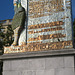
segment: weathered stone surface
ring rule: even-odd
[[[17,60],[15,59],[2,61],[4,62],[3,65],[4,63],[3,70],[3,75],[74,75],[74,56],[73,55],[71,56],[62,56],[50,57],[50,56],[38,58],[37,57],[33,58],[26,59],[22,58],[24,59],[19,59]],[[10,69],[9,67],[10,64]]]
[[[4,70],[6,71],[8,71],[6,70],[11,71],[11,69],[12,65],[10,64],[12,64],[10,60],[10,62],[8,61],[6,62],[4,62],[3,65]]]
[[[68,48],[72,48],[73,46],[72,45],[72,41],[67,41],[57,42],[60,40],[58,39],[57,38],[58,41],[54,42],[49,42],[48,40],[48,43],[37,42],[36,44],[36,42],[32,43],[27,44],[29,45],[24,44],[20,46],[15,46],[9,47],[5,47],[4,53],[6,54],[9,53],[16,53],[23,52],[27,52],[40,51],[52,50],[56,50],[60,49],[60,50],[64,48],[64,49]],[[46,36],[42,38],[42,39],[47,38]],[[41,37],[39,38],[41,39]],[[59,35],[58,34],[58,36],[59,36]],[[60,36],[61,36],[61,35],[60,34]],[[54,35],[54,37],[55,37],[55,36]],[[35,40],[35,39],[34,38],[34,40]]]
[[[68,56],[66,57],[64,57],[64,62],[65,68],[70,68],[74,67],[74,59],[71,55],[70,57]],[[71,63],[72,63],[72,64],[71,65]]]
[[[69,2],[62,0],[58,1],[54,0],[48,0],[44,1],[46,0],[40,0],[42,1],[38,0],[37,1],[35,0],[29,0],[28,3],[28,28],[27,39],[27,43],[35,43],[43,41],[43,43],[48,43],[49,40],[50,43],[51,42],[55,42],[55,41],[54,37],[53,39],[49,38],[42,40],[44,39],[37,39],[35,38],[41,36],[47,37],[47,35],[52,34],[58,34],[59,36],[59,32],[60,33],[64,35],[67,35],[63,38],[64,37],[57,37],[61,39],[59,42],[62,41],[67,41],[72,40],[72,29],[71,14],[71,7],[70,9],[71,5],[71,1],[69,0],[67,1]],[[51,30],[52,28],[56,28],[56,26],[58,27],[59,25],[59,27],[63,26],[63,29],[60,28],[59,30],[54,30],[56,29]],[[70,46],[65,46],[65,48],[70,48]],[[29,40],[33,38],[34,39],[35,39],[37,40]],[[61,23],[61,24],[59,23],[60,21]],[[46,40],[47,40],[48,40],[47,42]]]
[[[54,69],[59,68],[63,68],[64,66],[64,58],[62,57],[57,58],[59,57],[53,57],[51,58],[46,58],[45,67],[46,70]],[[53,64],[53,65],[52,66],[52,64]]]
[[[74,68],[60,68],[55,70],[55,75],[75,75],[74,72]]]
[[[23,74],[19,71],[5,71],[4,70],[3,75],[21,75]]]

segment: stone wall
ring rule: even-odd
[[[68,41],[72,40],[72,30],[71,15],[71,1],[69,0],[59,0],[61,1],[57,0],[40,0],[42,1],[38,0],[29,0],[28,3],[28,30],[27,39],[27,43],[31,43],[29,44],[34,43],[40,42],[44,43],[53,42]],[[61,35],[61,38],[60,36],[58,37],[57,37],[53,38],[55,37],[51,35],[55,35],[53,34]],[[40,37],[43,37],[41,40]],[[45,40],[44,38],[45,36]],[[49,36],[51,37],[48,37]],[[35,39],[37,40],[34,40]]]
[[[8,60],[4,60],[3,65],[3,75],[74,75],[74,65],[75,67],[74,62],[74,56],[60,56],[52,57],[48,56],[48,57],[34,58],[23,59],[25,58],[21,59],[17,60],[19,59]]]

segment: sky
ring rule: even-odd
[[[72,17],[74,21],[75,15],[75,0],[72,0]]]
[[[12,19],[14,15],[14,11],[13,0],[0,0],[0,20],[11,19]],[[74,21],[75,15],[75,0],[72,0],[72,17]]]
[[[0,0],[0,20],[11,19],[12,19],[14,15],[14,11],[13,0]]]

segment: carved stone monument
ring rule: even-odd
[[[14,31],[14,41],[12,45],[15,46],[19,44],[19,45],[23,43],[23,42],[26,43],[26,40],[22,38],[20,39],[22,39],[24,40],[20,42],[19,40],[20,38],[20,35],[24,32],[24,35],[22,36],[26,37],[26,25],[25,27],[26,23],[25,25],[26,19],[26,10],[22,7],[21,2],[21,0],[14,0],[13,4],[14,2],[14,9],[15,13],[12,23],[12,28]],[[23,31],[23,30],[24,30],[24,31]]]
[[[3,75],[75,75],[74,73],[75,73],[74,69],[75,65],[75,49],[73,49],[73,35],[72,31],[71,6],[71,0],[14,0],[14,6],[15,12],[12,25],[12,28],[15,29],[14,32],[15,35],[14,42],[10,47],[5,47],[4,50],[4,55],[0,57],[3,61]]]
[[[29,0],[28,3],[28,27],[27,43],[30,44],[31,44],[35,43],[37,47],[37,43],[41,44],[41,49],[60,49],[67,48],[71,48],[73,47],[72,42],[72,28],[71,13],[71,4],[70,6],[71,2],[68,0],[40,0],[42,1],[38,0]],[[35,48],[37,48],[36,46]]]
[[[14,32],[15,36],[14,34],[14,41],[11,47],[5,47],[4,52],[5,53],[11,53],[33,51],[50,50],[56,50],[60,49],[73,48],[73,44],[72,29],[71,12],[71,2],[66,0],[40,0],[42,1],[38,0],[15,0],[14,3],[15,14],[13,20],[12,24],[12,28],[15,29]]]

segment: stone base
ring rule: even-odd
[[[74,75],[74,71],[75,73],[74,69],[75,65],[74,66],[75,60],[75,55],[74,57],[75,51],[74,49],[68,49],[70,50],[66,49],[68,50],[60,50],[44,51],[38,52],[40,51],[36,52],[29,52],[25,53],[11,54],[4,54],[4,55],[0,57],[0,59],[3,59],[3,75]]]
[[[64,49],[68,49],[73,48],[73,44],[72,41],[63,41],[59,42],[55,42],[43,43],[31,43],[26,45],[25,43],[20,46],[12,46],[6,47],[4,48],[4,52],[5,54],[12,53],[17,53],[24,52],[28,52],[41,51],[54,50],[56,50],[61,49],[59,50]]]

